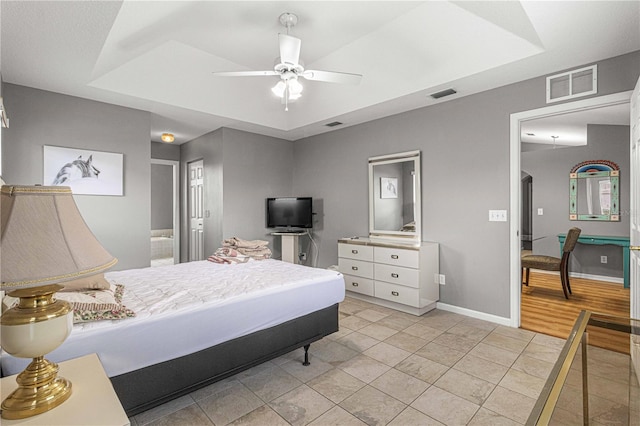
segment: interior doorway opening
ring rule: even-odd
[[[521,209],[522,213],[521,218],[521,233],[522,249],[531,251],[533,247],[533,177],[525,172],[523,172],[523,176],[521,182],[522,186],[521,191],[522,197],[522,205]]]
[[[557,116],[573,112],[586,111],[608,106],[629,104],[631,91],[628,91],[569,103],[561,104],[513,114],[510,121],[510,162],[511,166],[510,177],[511,186],[510,209],[511,218],[519,218],[510,222],[510,268],[511,310],[510,325],[518,328],[521,324],[521,299],[522,271],[520,265],[520,259],[522,247],[523,226],[520,219],[523,213],[522,200],[523,196],[521,162],[521,129],[523,124],[528,121]],[[630,193],[626,193],[627,198]]]
[[[151,241],[150,260],[150,266],[159,266],[180,263],[180,253],[179,182],[179,161],[151,159],[151,203],[150,220],[151,226],[150,237]]]

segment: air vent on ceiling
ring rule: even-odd
[[[450,88],[448,89],[446,89],[439,92],[434,93],[430,95],[432,98],[437,99],[457,93],[454,89]]]
[[[343,124],[344,123],[337,121],[336,121],[329,123],[325,124],[325,126],[329,127],[333,127],[338,126]]]

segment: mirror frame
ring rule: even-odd
[[[421,171],[421,163],[420,150],[412,151],[373,157],[370,157],[368,170],[369,178],[369,234],[370,238],[392,238],[405,241],[417,242],[421,241]],[[375,165],[407,162],[414,161],[414,211],[415,231],[410,232],[383,230],[375,229],[375,189],[374,173],[373,169]]]
[[[619,207],[620,203],[619,198],[619,167],[616,163],[606,160],[583,161],[573,167],[570,173],[570,210],[569,219],[580,221],[619,221]],[[580,214],[578,211],[578,179],[594,178],[592,177],[609,177],[611,184],[611,208],[609,214]]]

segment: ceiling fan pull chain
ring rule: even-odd
[[[286,81],[285,86],[284,99],[285,97],[285,112],[288,112],[288,108],[289,90],[289,86],[288,81]]]

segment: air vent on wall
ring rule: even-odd
[[[597,92],[597,65],[586,67],[550,76],[546,78],[546,102],[550,103],[598,93]]]
[[[454,89],[450,88],[448,89],[446,89],[439,92],[434,93],[430,95],[432,98],[437,99],[457,93]]]
[[[336,121],[329,123],[325,124],[325,126],[329,127],[333,127],[338,126],[343,124],[344,123],[337,121]]]

